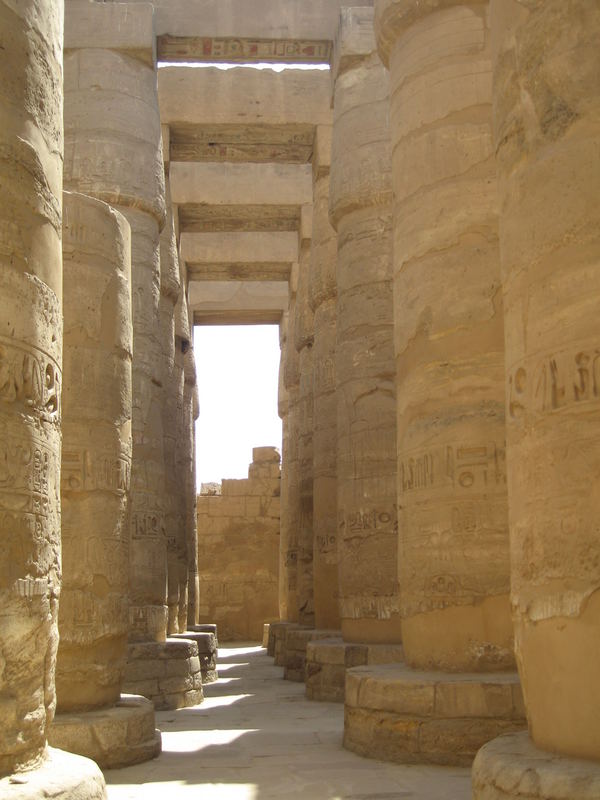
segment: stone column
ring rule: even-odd
[[[187,626],[187,546],[185,497],[184,484],[177,473],[176,463],[178,447],[178,421],[183,418],[183,396],[182,372],[176,368],[175,309],[181,289],[179,263],[172,206],[167,175],[165,179],[167,204],[167,222],[161,234],[160,245],[161,274],[160,319],[163,376],[162,387],[164,395],[163,418],[166,501],[165,522],[167,545],[168,590],[167,594],[168,616],[167,631],[169,635],[180,632],[179,618],[181,605],[185,606],[183,631]]]
[[[133,443],[131,517],[131,639],[164,641],[166,630],[166,555],[164,489],[165,479],[162,422],[162,347],[160,339],[160,270],[159,231],[165,223],[165,192],[156,78],[152,63],[152,11],[150,7],[132,4],[128,8],[138,16],[141,29],[147,27],[148,49],[139,51],[140,59],[126,51],[86,47],[77,49],[79,31],[73,31],[71,42],[67,26],[67,53],[65,59],[65,185],[115,205],[129,220],[132,236],[132,290],[134,345],[133,378]],[[83,12],[81,4],[69,2],[68,14],[86,13],[81,26],[103,25],[115,31],[128,5],[89,4]]]
[[[165,376],[160,306],[161,300],[160,232],[166,221],[164,169],[154,52],[153,8],[150,4],[124,3],[92,3],[69,0],[66,18],[65,95],[65,185],[115,205],[127,219],[131,228],[132,254],[133,359],[132,459],[130,533],[130,642],[142,643],[130,648],[125,690],[155,699],[155,705],[178,707],[197,701],[193,677],[197,647],[190,642],[184,653],[181,643],[165,643],[167,628],[167,505],[164,426]],[[168,671],[169,659],[178,659],[178,687]],[[182,660],[190,671],[184,675]]]
[[[313,230],[309,282],[309,301],[314,317],[313,376],[314,427],[313,436],[313,567],[315,628],[339,630],[340,622],[338,595],[337,533],[336,416],[336,383],[335,356],[336,334],[336,276],[337,244],[335,232],[329,223],[329,177],[331,161],[331,127],[319,126],[316,131],[313,159]]]
[[[120,767],[154,758],[161,750],[160,734],[155,732],[153,703],[142,697],[121,695],[127,657],[129,622],[129,498],[131,465],[132,353],[131,273],[131,241],[129,224],[119,212],[102,202],[80,194],[65,192],[63,219],[64,374],[62,478],[61,482],[63,583],[59,618],[60,638],[56,671],[58,713],[49,732],[49,743],[94,759],[103,769]]]
[[[289,539],[289,527],[286,520],[284,525],[284,511],[288,490],[289,470],[287,462],[289,451],[289,425],[288,421],[289,399],[289,394],[285,384],[285,367],[289,337],[289,312],[284,312],[279,328],[280,344],[281,351],[278,387],[278,415],[282,421],[282,436],[281,507],[280,532],[278,601],[279,615],[279,620],[287,620],[289,611],[288,604],[289,595],[288,591],[289,579],[287,563],[287,543]]]
[[[3,110],[0,131],[0,175],[2,214],[0,237],[0,528],[3,550],[0,572],[0,662],[3,668],[0,689],[0,795],[4,798],[42,798],[51,782],[62,798],[105,798],[104,780],[95,763],[47,747],[47,735],[55,710],[55,669],[58,640],[58,600],[60,592],[61,517],[60,512],[62,348],[62,263],[61,246],[63,135],[62,96],[63,2],[24,0],[18,4],[0,0],[0,106]]]
[[[284,419],[282,461],[280,543],[280,618],[290,623],[298,623],[297,567],[298,545],[298,527],[300,507],[298,461],[299,383],[299,358],[295,343],[295,325],[299,263],[292,265],[290,280],[290,295],[289,312],[285,343],[283,351],[283,379],[284,389],[287,395],[286,414]]]
[[[298,467],[299,501],[297,573],[297,588],[298,622],[302,625],[314,628],[313,551],[313,428],[314,424],[313,407],[313,359],[314,319],[309,300],[309,284],[311,239],[302,239],[300,246],[298,286],[295,313],[295,345],[298,352],[299,393],[298,398]]]
[[[195,423],[200,414],[196,368],[194,352],[192,343],[193,337],[190,332],[190,341],[184,356],[185,375],[184,396],[184,426],[183,431],[184,475],[186,526],[186,533],[188,548],[189,570],[189,590],[192,594],[193,620],[188,621],[190,626],[198,624],[199,602],[198,534],[197,529],[196,451],[195,438]]]
[[[400,521],[400,579],[402,590],[402,628],[406,660],[412,667],[458,671],[506,668],[514,664],[509,601],[508,524],[504,455],[503,328],[494,160],[491,136],[491,58],[486,1],[446,2],[443,8],[410,0],[381,0],[376,4],[380,51],[391,74],[391,125],[395,209],[394,232],[394,286],[398,413],[398,495],[402,513]]]
[[[501,213],[501,248],[505,314],[508,481],[510,505],[512,598],[517,655],[530,731],[488,744],[477,757],[474,769],[474,797],[492,800],[517,796],[515,787],[527,783],[529,798],[589,798],[600,796],[600,560],[600,531],[597,522],[600,463],[600,352],[598,348],[598,305],[600,297],[600,207],[598,203],[600,119],[600,8],[596,2],[561,3],[556,0],[541,3],[491,1],[494,56],[494,120]]]
[[[340,599],[343,637],[347,642],[397,642],[401,640],[398,587],[398,544],[396,494],[396,417],[392,290],[392,211],[391,156],[388,121],[389,77],[376,52],[372,9],[343,9],[336,47],[333,144],[330,205],[332,221],[338,233],[337,373],[338,393],[338,487]]]
[[[380,55],[390,70],[390,122],[392,149],[394,288],[398,463],[399,565],[403,648],[407,666],[387,666],[372,672],[348,674],[345,743],[353,750],[394,760],[451,764],[470,764],[478,747],[497,733],[515,731],[525,723],[514,659],[509,599],[508,516],[504,460],[504,352],[495,174],[491,130],[491,58],[488,11],[486,1],[433,3],[413,0],[377,0],[375,8]],[[409,703],[416,682],[427,690],[422,703]],[[397,719],[394,735],[386,739],[382,720]]]

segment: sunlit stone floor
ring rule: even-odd
[[[276,667],[261,646],[223,646],[219,652],[219,682],[204,687],[206,699],[201,706],[174,712],[157,712],[157,725],[163,733],[163,754],[152,762],[125,769],[106,772],[109,800],[187,800],[191,798],[217,800],[251,800],[301,798],[308,800],[391,800],[398,798],[420,800],[470,800],[470,774],[468,769],[392,765],[359,757],[342,749],[343,705],[306,701],[303,685],[282,680],[283,669]]]

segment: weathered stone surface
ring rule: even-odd
[[[386,664],[377,666],[356,667],[346,672],[344,747],[365,756],[403,763],[428,763],[469,766],[480,746],[500,734],[522,729],[526,724],[523,701],[517,673],[463,673],[455,675],[414,670],[402,664]]]
[[[103,776],[97,764],[86,758],[52,748],[47,748],[44,758],[38,769],[15,776],[0,778],[0,796],[5,800],[59,800],[106,800],[107,795]]]
[[[62,373],[62,278],[61,233],[63,124],[62,119],[62,2],[28,0],[18,3],[2,1],[0,5],[0,106],[2,110],[0,145],[1,224],[0,229],[0,538],[3,544],[0,565],[0,777],[39,766],[43,761],[47,727],[53,718],[55,706],[54,671],[58,641],[57,619],[60,588],[60,428]],[[25,788],[0,781],[3,797],[24,797]],[[64,772],[55,780],[56,789],[71,797]],[[46,770],[30,777],[33,782],[50,778]],[[103,796],[99,783],[97,797]]]
[[[211,632],[204,632],[186,631],[183,633],[173,634],[172,638],[181,638],[190,639],[198,645],[199,660],[203,684],[213,682],[218,679],[217,666],[217,642],[215,634]]]
[[[160,277],[159,232],[165,221],[165,190],[156,74],[152,67],[127,53],[95,48],[70,50],[65,59],[65,185],[116,205],[130,223],[132,239],[132,295],[134,342],[133,383],[133,450],[131,484],[131,528],[130,572],[131,586],[130,632],[133,639],[164,641],[166,633],[166,504],[163,428],[163,382],[160,313],[161,281]],[[95,13],[105,13],[107,22],[114,18],[109,3]]]
[[[536,748],[526,731],[502,736],[487,744],[479,751],[474,762],[472,774],[473,800],[508,800],[526,798],[533,800],[596,800],[600,795],[600,765],[594,761],[570,758]]]
[[[279,614],[281,621],[298,622],[297,582],[297,521],[299,516],[298,434],[299,412],[298,404],[299,394],[299,364],[298,353],[295,346],[295,326],[296,286],[298,268],[296,264],[290,283],[289,313],[287,322],[285,338],[282,345],[282,357],[280,381],[286,396],[285,413],[282,419],[282,455],[279,584]],[[269,654],[274,654],[269,646]],[[270,638],[274,635],[271,629]]]
[[[156,710],[170,710],[189,707],[201,703],[203,699],[201,668],[197,642],[188,639],[170,638],[163,642],[138,642],[130,644],[124,690],[131,694],[139,694],[152,701]]]
[[[168,611],[167,634],[171,635],[185,629],[187,625],[188,551],[186,531],[186,465],[178,456],[184,437],[183,425],[184,365],[181,348],[176,339],[176,308],[181,290],[181,279],[169,178],[165,176],[167,219],[160,237],[160,298],[159,302],[160,334],[162,349],[162,417],[165,470],[165,532],[167,543],[167,562],[168,580],[167,599]]]
[[[586,1],[572,8],[555,1],[543,3],[492,3],[495,62],[494,116],[502,219],[501,247],[505,305],[507,426],[511,534],[511,580],[515,643],[532,738],[536,746],[575,758],[600,759],[600,681],[600,576],[597,475],[600,467],[597,308],[600,291],[600,228],[598,139],[600,132],[600,56],[596,45],[600,31],[600,6]]]
[[[392,292],[392,213],[391,154],[388,123],[389,77],[378,59],[373,39],[367,56],[363,45],[355,59],[339,59],[339,70],[335,77],[333,145],[330,206],[332,222],[338,233],[337,289],[337,434],[339,590],[342,634],[347,642],[400,642],[398,579],[398,535],[396,493],[396,408]],[[357,21],[369,16],[369,9],[349,10],[343,14],[335,48],[349,50]]]
[[[269,70],[234,70],[224,71],[214,68],[182,70],[178,67],[165,67],[159,71],[159,87],[161,118],[165,124],[222,125],[239,124],[242,120],[244,125],[307,125],[328,124],[330,120],[329,77],[327,72],[288,70],[279,73]],[[243,161],[254,161],[247,153]]]
[[[56,673],[58,712],[82,711],[109,706],[119,699],[126,659],[129,622],[129,548],[128,505],[131,466],[132,336],[131,303],[131,241],[129,225],[124,217],[105,203],[79,194],[65,192],[63,207],[64,392],[63,400],[61,500],[62,504],[62,558],[63,580],[59,617],[60,637]],[[93,757],[87,751],[78,754]]]
[[[90,711],[84,714],[64,713],[57,715],[49,732],[49,742],[52,746],[67,750],[92,759],[103,769],[116,769],[150,760],[158,756],[161,751],[161,734],[155,727],[155,715],[153,703],[144,697],[131,695],[122,695],[117,703],[108,709]]]
[[[390,67],[394,200],[394,291],[398,418],[398,503],[402,510],[400,518],[399,578],[402,592],[402,635],[407,663],[415,667],[451,670],[493,670],[509,668],[514,662],[509,600],[509,561],[505,453],[503,322],[499,256],[497,200],[492,140],[490,30],[485,2],[425,2],[377,0],[376,21],[382,55]]]
[[[335,355],[336,339],[336,274],[337,244],[336,235],[329,221],[329,167],[331,159],[331,132],[329,126],[327,130],[317,129],[313,159],[313,223],[309,280],[309,302],[314,315],[313,376],[313,571],[315,622],[317,628],[339,629],[340,623],[338,597],[337,534],[336,417],[337,413]]]
[[[216,620],[222,640],[261,641],[264,622],[278,619],[278,582],[280,506],[279,452],[274,448],[254,448],[260,461],[252,465],[261,470],[266,468],[272,477],[252,476],[245,480],[222,480],[222,494],[217,496],[201,495],[197,496],[198,550],[200,593],[199,620]]]
[[[306,653],[306,666],[305,673],[306,693],[307,699],[332,702],[345,702],[345,682],[347,669],[358,666],[393,663],[403,661],[403,650],[400,644],[380,644],[348,643],[339,638],[308,642]]]
[[[288,627],[285,631],[285,648],[284,679],[299,682],[305,682],[306,653],[309,642],[321,639],[328,639],[336,635],[337,631],[333,630],[301,629],[303,628]]]
[[[268,648],[269,644],[269,634],[270,624],[266,622],[263,626],[263,632],[262,645],[264,648]]]
[[[297,592],[298,620],[301,625],[314,627],[313,523],[313,441],[314,419],[313,390],[313,365],[314,317],[309,300],[311,239],[303,239],[300,245],[298,284],[294,316],[294,342],[298,355],[297,448],[298,489],[297,506],[292,512],[297,519],[291,523],[297,525]]]
[[[303,628],[298,623],[294,623],[285,621],[283,622],[276,622],[271,624],[271,630],[273,638],[273,647],[274,665],[283,667],[285,666],[286,652],[285,648],[286,636],[286,632],[288,628]]]

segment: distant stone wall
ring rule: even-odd
[[[274,447],[253,448],[253,462],[249,468],[247,479],[222,481],[221,495],[201,493],[197,499],[199,579],[200,583],[199,622],[217,622],[220,641],[243,640],[262,641],[263,623],[278,619],[278,575],[280,512],[280,454]]]

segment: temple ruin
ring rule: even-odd
[[[251,703],[273,679],[273,716],[281,721],[305,698],[329,748],[369,778],[364,791],[333,771],[326,788],[307,779],[230,797],[376,798],[409,796],[425,800],[600,800],[600,790],[600,463],[600,363],[598,320],[600,249],[600,3],[596,0],[370,0],[0,0],[0,535],[0,800],[110,800],[121,768],[164,763],[161,734],[204,731],[236,756],[236,737],[259,731]],[[194,345],[195,326],[277,324],[281,349],[278,405],[283,444],[256,441],[247,478],[197,488],[195,422],[201,413]],[[237,645],[251,642],[266,678],[235,694]],[[217,708],[219,693],[245,710],[227,740]],[[374,763],[387,762],[395,789],[377,788]],[[205,784],[235,783],[228,763]],[[187,745],[199,768],[207,751]],[[311,714],[297,714],[298,736]]]

